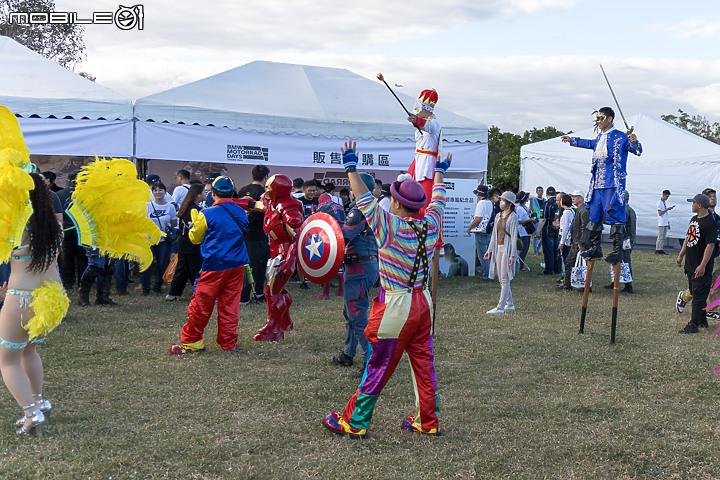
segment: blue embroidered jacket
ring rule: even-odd
[[[607,157],[603,160],[596,158],[592,158],[591,178],[585,202],[591,202],[594,189],[614,188],[618,199],[623,199],[626,186],[627,168],[626,166],[628,151],[638,156],[642,153],[642,145],[638,142],[631,144],[626,134],[613,128],[607,134]],[[591,140],[574,137],[570,137],[570,146],[595,150],[601,135],[600,133],[595,139]]]

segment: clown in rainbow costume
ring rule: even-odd
[[[7,284],[0,286],[0,297],[6,298],[0,314],[0,370],[3,380],[24,414],[16,423],[16,433],[40,435],[52,409],[51,403],[43,398],[43,366],[36,348],[61,321],[68,309],[69,301],[60,281],[56,260],[60,252],[62,232],[53,209],[49,188],[32,163],[16,117],[6,108],[0,105],[0,190],[3,194],[0,198],[0,262],[9,262],[11,271]],[[98,161],[92,164],[82,173],[85,182],[79,181],[73,209],[75,223],[85,241],[116,257],[129,258],[143,262],[150,253],[150,242],[159,240],[161,232],[150,222],[149,226],[133,213],[137,209],[141,217],[145,218],[145,203],[150,196],[144,182],[135,179],[135,167],[126,160],[114,160],[109,162]],[[96,192],[86,186],[103,177],[111,177],[113,186],[117,191],[103,211],[98,211],[95,199],[108,191]],[[134,201],[133,182],[143,190],[141,203]],[[109,220],[121,224],[120,230],[103,230]],[[121,211],[112,205],[123,205]]]
[[[584,250],[581,255],[590,259],[603,257],[600,245],[603,226],[603,222],[611,226],[610,233],[613,243],[613,251],[604,260],[612,265],[622,261],[622,244],[625,234],[626,211],[624,198],[626,185],[628,151],[640,157],[643,148],[631,130],[626,134],[614,128],[615,113],[611,107],[603,107],[596,112],[595,125],[600,134],[594,139],[583,139],[566,135],[561,137],[562,142],[568,142],[571,146],[593,150],[590,182],[586,199],[590,215],[588,224],[583,234],[582,246]]]
[[[370,356],[359,387],[342,412],[331,411],[323,421],[323,425],[333,433],[358,438],[365,438],[379,396],[405,351],[410,361],[416,400],[415,411],[403,419],[400,425],[403,430],[439,436],[437,390],[434,366],[431,297],[427,287],[429,272],[429,258],[438,244],[445,205],[445,187],[443,177],[450,164],[450,154],[445,160],[436,162],[434,169],[434,183],[432,200],[423,215],[420,211],[426,204],[426,195],[421,185],[407,174],[401,175],[391,186],[391,213],[382,210],[356,170],[358,160],[354,142],[347,142],[342,150],[343,160],[358,207],[365,217],[378,242],[381,286],[373,303],[365,335],[370,344]]]
[[[431,198],[434,184],[434,173],[435,164],[441,156],[442,141],[441,136],[441,126],[434,113],[434,109],[438,99],[438,94],[433,88],[421,92],[414,106],[415,115],[411,115],[406,119],[416,127],[415,135],[416,145],[414,158],[407,172],[412,178],[420,183],[429,202]],[[420,211],[424,212],[425,206]]]

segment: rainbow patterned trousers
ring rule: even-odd
[[[381,291],[380,295],[374,299],[368,324],[364,333],[370,344],[370,356],[359,387],[356,392],[350,399],[342,414],[343,419],[351,426],[355,428],[367,429],[380,393],[393,373],[404,351],[408,354],[416,400],[415,405],[415,422],[427,430],[438,429],[438,414],[437,385],[433,360],[431,297],[427,289],[420,288],[409,291],[403,290]]]

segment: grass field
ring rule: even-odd
[[[578,334],[581,294],[554,291],[554,278],[539,276],[539,257],[528,257],[532,272],[519,275],[512,283],[517,311],[507,315],[484,315],[497,301],[500,285],[467,278],[446,279],[440,282],[435,351],[443,436],[429,438],[399,430],[400,421],[414,410],[408,364],[404,360],[380,397],[367,439],[358,441],[333,435],[320,425],[328,411],[342,409],[358,383],[348,376],[357,370],[332,365],[331,356],[341,350],[344,334],[341,298],[315,302],[318,286],[307,292],[290,283],[296,329],[282,343],[254,343],[251,335],[264,323],[265,309],[260,305],[241,307],[238,349],[224,353],[215,342],[214,318],[206,333],[207,351],[182,358],[169,355],[168,346],[178,341],[188,302],[165,303],[160,297],[118,297],[119,307],[71,307],[68,316],[41,349],[46,375],[45,392],[56,408],[42,438],[16,438],[11,425],[21,412],[5,388],[0,388],[0,417],[4,424],[0,434],[0,479],[286,478],[361,479],[427,478],[598,479],[653,478],[700,479],[720,478],[719,378],[713,374],[720,363],[720,340],[710,338],[719,322],[697,335],[676,334],[689,319],[689,307],[681,317],[674,310],[675,296],[687,284],[683,273],[674,266],[674,255],[656,256],[649,252],[634,252],[635,295],[621,295],[616,345],[609,345],[611,292],[599,287],[609,280],[608,266],[598,265],[584,336]]]

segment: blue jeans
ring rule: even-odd
[[[169,262],[170,246],[168,242],[163,241],[156,245],[151,246],[151,250],[153,254],[153,264],[155,267],[155,282],[154,289],[158,290],[162,287],[163,281],[162,277]],[[150,289],[152,264],[151,267],[140,274],[143,291],[147,291]]]
[[[354,357],[359,343],[362,357],[366,363],[369,358],[368,341],[365,336],[364,331],[368,323],[369,305],[369,292],[379,277],[379,264],[377,260],[348,265],[346,265],[344,277],[344,310],[346,321],[346,336],[343,350],[344,354],[350,357]]]
[[[483,275],[483,279],[488,279],[489,277],[490,260],[484,260],[483,257],[487,251],[490,242],[491,234],[483,233],[475,233],[475,242],[477,253],[479,259],[482,267]]]
[[[545,233],[542,235],[542,247],[545,264],[543,274],[548,275],[561,273],[563,268],[561,262],[558,248],[559,244],[559,238],[557,235],[551,236]]]
[[[126,272],[127,260],[115,260],[115,273],[116,287],[116,291],[127,291],[127,276]]]

